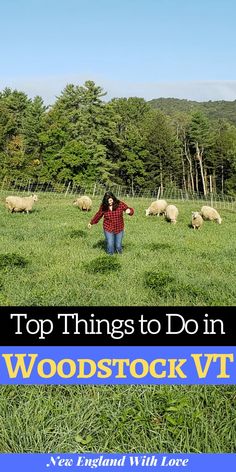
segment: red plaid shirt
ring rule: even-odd
[[[93,226],[93,224],[97,224],[100,219],[104,216],[103,225],[104,230],[110,232],[117,234],[123,230],[124,228],[123,212],[127,209],[131,209],[129,214],[131,217],[134,213],[134,209],[130,207],[126,206],[128,205],[121,201],[120,201],[117,208],[114,210],[107,209],[109,210],[105,211],[104,211],[101,206],[98,211],[95,215],[90,222]]]

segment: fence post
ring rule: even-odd
[[[93,192],[92,196],[94,197],[96,193],[96,182],[95,182],[93,190]]]
[[[66,197],[70,187],[71,183],[71,180],[68,185],[65,193],[65,197]]]
[[[3,192],[3,188],[6,180],[7,180],[5,175],[2,182],[1,192],[2,190]]]
[[[28,184],[28,190],[27,190],[29,194],[30,190],[30,187],[31,179],[29,179]]]
[[[72,196],[74,193],[75,184],[74,181],[71,189],[71,192],[70,192]]]

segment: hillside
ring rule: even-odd
[[[153,108],[157,108],[161,110],[168,115],[171,115],[177,112],[181,112],[190,113],[196,109],[201,110],[207,114],[211,118],[216,118],[226,119],[232,123],[236,124],[236,100],[232,101],[214,101],[202,102],[192,101],[184,99],[168,98],[160,98],[154,99],[148,102]]]

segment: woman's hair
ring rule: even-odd
[[[115,210],[118,206],[120,202],[113,193],[108,191],[108,192],[105,193],[102,202],[102,207],[103,211],[107,211],[109,209],[109,205],[108,201],[110,197],[111,198],[113,199],[113,209]]]

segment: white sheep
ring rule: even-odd
[[[179,212],[176,206],[174,205],[168,205],[166,208],[165,213],[166,219],[172,223],[176,225],[177,219]]]
[[[76,199],[73,203],[73,205],[78,207],[83,211],[90,211],[92,206],[92,200],[87,196],[81,196],[80,198]]]
[[[10,196],[6,197],[6,208],[10,210],[12,212],[10,213],[17,212],[25,212],[28,214],[32,209],[34,202],[38,201],[38,199],[37,195],[33,195],[26,197]]]
[[[207,206],[203,206],[201,209],[200,213],[204,220],[216,221],[219,225],[220,224],[222,223],[222,219],[217,211],[213,207]]]
[[[157,200],[152,202],[148,209],[144,210],[146,211],[146,216],[151,215],[155,215],[159,216],[159,215],[164,213],[166,209],[167,205],[167,202],[164,200]]]
[[[201,227],[203,223],[203,219],[200,213],[198,212],[192,212],[192,219],[191,221],[192,227],[195,229],[193,230],[197,229],[201,228]]]

